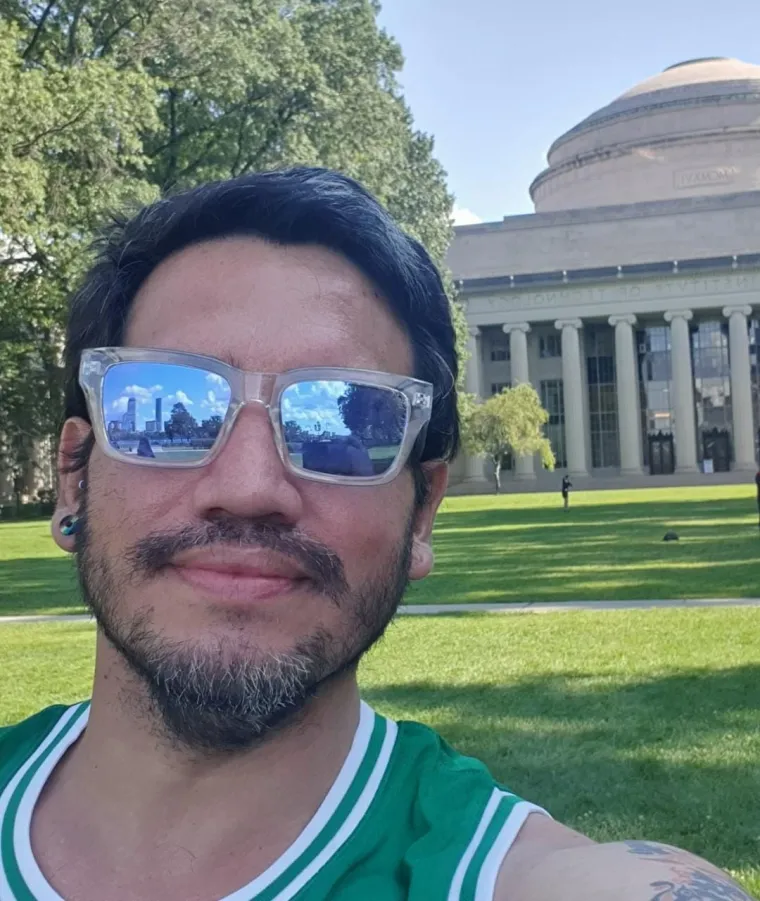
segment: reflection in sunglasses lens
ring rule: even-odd
[[[290,460],[297,468],[317,473],[356,478],[365,478],[384,474],[393,466],[402,445],[407,425],[407,404],[405,396],[398,390],[341,380],[315,380],[295,383],[286,388],[281,397],[280,410],[283,433]]]
[[[103,418],[110,447],[126,458],[136,457],[161,463],[197,463],[206,456],[216,440],[229,406],[231,393],[229,383],[221,376],[203,369],[167,363],[137,362],[125,362],[112,365],[105,374],[102,393]]]

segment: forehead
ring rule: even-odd
[[[162,262],[141,286],[130,313],[125,342],[133,346],[156,347],[213,355],[244,369],[273,372],[307,366],[347,366],[413,374],[411,344],[384,297],[361,271],[341,255],[316,245],[278,245],[253,237],[237,237],[191,245]]]

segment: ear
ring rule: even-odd
[[[91,431],[91,426],[83,419],[75,417],[67,419],[63,427],[59,444],[57,461],[58,483],[58,496],[56,509],[51,524],[52,537],[60,548],[70,553],[74,552],[76,541],[75,535],[64,535],[61,530],[61,521],[66,515],[78,515],[81,503],[82,490],[79,486],[80,482],[86,478],[86,470],[82,469],[75,472],[67,471],[70,467],[72,454],[86,439]]]
[[[431,573],[434,561],[432,546],[432,532],[437,512],[448,485],[448,464],[444,462],[423,463],[423,469],[429,485],[429,492],[425,503],[415,511],[413,526],[412,546],[409,576],[410,580],[421,580]]]

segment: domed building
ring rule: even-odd
[[[705,58],[679,63],[637,85],[560,136],[549,149],[546,167],[529,187],[536,213],[456,228],[449,259],[471,329],[468,390],[484,397],[518,381],[533,383],[551,417],[547,429],[560,467],[581,487],[663,484],[748,480],[757,468],[760,408],[760,67],[733,59]],[[558,477],[543,470],[534,458],[517,458],[510,465],[515,490],[554,486]],[[482,459],[463,458],[453,472],[454,491],[486,490],[486,472]]]

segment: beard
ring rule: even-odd
[[[170,532],[152,532],[131,546],[123,557],[129,570],[118,567],[101,548],[84,495],[77,543],[77,568],[83,596],[105,638],[120,655],[144,689],[132,697],[173,747],[196,753],[247,751],[296,719],[322,685],[357,667],[362,656],[381,638],[396,612],[407,587],[412,541],[412,517],[408,518],[402,539],[375,575],[351,590],[339,557],[325,546],[289,527],[231,517],[218,518]],[[313,592],[341,610],[342,635],[335,635],[321,627],[297,639],[287,652],[264,651],[253,642],[246,615],[227,611],[237,637],[217,638],[215,642],[171,639],[152,626],[153,607],[144,607],[128,614],[124,600],[124,586],[138,591],[145,581],[161,574],[180,550],[223,545],[268,549],[296,562],[309,576]]]

